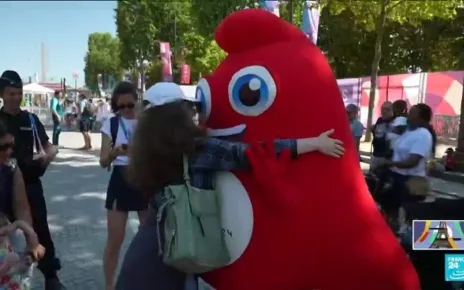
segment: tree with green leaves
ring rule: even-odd
[[[235,11],[246,8],[254,8],[259,7],[261,1],[257,0],[235,0],[213,1],[194,0],[190,0],[191,4],[191,14],[194,18],[194,22],[199,34],[205,38],[210,40],[213,38],[215,29],[222,20],[228,15]]]
[[[199,80],[203,74],[211,74],[213,71],[225,57],[226,53],[217,45],[215,41],[204,37],[199,34],[194,32],[183,34],[183,40],[182,55],[184,56],[185,60],[191,67],[191,74],[192,82]]]
[[[457,7],[461,4],[460,0],[439,1],[429,0],[418,1],[396,0],[355,1],[353,0],[324,0],[325,4],[329,5],[334,13],[339,13],[345,10],[350,10],[356,17],[356,21],[364,25],[367,30],[375,31],[376,36],[374,50],[374,54],[371,67],[371,85],[369,97],[368,123],[368,127],[372,126],[373,110],[377,85],[377,80],[382,53],[382,44],[388,23],[394,22],[403,24],[404,23],[417,26],[424,20],[437,18],[449,19],[455,17]],[[367,130],[366,141],[370,141],[371,137],[370,130]]]
[[[123,70],[122,69],[119,56],[120,52],[120,45],[119,40],[110,33],[100,33],[96,32],[89,35],[88,40],[88,50],[85,57],[85,66],[84,70],[85,74],[85,84],[91,91],[98,92],[98,75],[101,75],[103,80],[107,80],[110,75],[117,79],[121,78]]]
[[[158,40],[158,28],[154,20],[156,16],[151,6],[151,1],[125,0],[117,2],[116,15],[116,20],[117,34],[121,44],[121,52],[120,57],[122,65],[127,69],[134,69],[139,70],[144,59],[150,60],[155,57],[158,53],[156,44]]]
[[[185,47],[188,45],[193,45],[197,48],[202,45],[209,45],[198,38],[193,39],[200,41],[195,43],[191,36],[196,34],[196,27],[192,24],[191,10],[191,1],[176,1],[168,2],[143,0],[139,1],[127,0],[129,1],[118,1],[118,6],[116,10],[116,20],[118,35],[122,44],[121,59],[125,67],[142,72],[142,68],[138,67],[142,60],[147,60],[150,64],[147,69],[148,83],[153,83],[161,80],[161,68],[159,42],[164,41],[170,43],[173,54],[172,62],[174,75],[176,75],[178,66],[187,58],[191,59],[190,55],[184,58],[183,52],[192,50]],[[199,57],[199,52],[205,52],[205,48],[201,47],[195,55]],[[196,62],[193,66],[195,69]]]

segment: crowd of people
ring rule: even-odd
[[[103,260],[106,290],[153,289],[196,289],[197,277],[163,263],[162,248],[165,237],[160,228],[164,227],[165,217],[158,215],[167,204],[163,193],[166,187],[185,183],[199,191],[214,190],[213,173],[224,170],[250,171],[251,166],[246,153],[249,145],[208,137],[203,125],[204,117],[201,104],[185,96],[179,86],[173,83],[157,83],[145,92],[142,113],[137,110],[138,90],[129,82],[120,82],[114,90],[111,99],[99,102],[96,110],[83,94],[76,105],[61,103],[58,91],[50,102],[54,124],[51,143],[42,124],[36,115],[20,109],[22,97],[22,80],[15,71],[5,71],[0,78],[0,92],[4,105],[0,112],[0,161],[1,165],[0,212],[0,285],[5,285],[11,289],[28,289],[30,281],[30,265],[36,261],[45,278],[45,290],[66,289],[59,281],[57,272],[62,268],[56,254],[48,225],[46,204],[40,178],[57,154],[62,122],[68,118],[77,118],[84,140],[84,151],[92,148],[90,136],[94,120],[98,122],[102,136],[100,163],[102,168],[111,172],[105,203],[108,235]],[[370,129],[374,136],[372,144],[371,171],[385,187],[372,189],[375,198],[387,216],[399,221],[397,231],[402,234],[411,234],[401,226],[407,225],[407,213],[401,210],[405,204],[423,201],[427,194],[427,162],[435,153],[436,137],[431,126],[432,110],[428,105],[421,103],[408,108],[406,101],[399,100],[393,103],[387,102],[382,105],[382,115]],[[334,158],[344,155],[344,144],[339,140],[330,138],[331,130],[316,137],[308,136],[302,139],[290,139],[274,140],[272,148],[279,154],[287,152],[293,156],[318,151]],[[124,240],[128,213],[136,211],[141,225],[126,254],[119,277],[115,277],[121,246]],[[365,128],[358,118],[359,108],[350,104],[346,108],[357,150]],[[24,232],[25,250],[19,247],[17,230]]]
[[[420,103],[413,106],[408,110],[408,104],[403,100],[398,100],[394,102],[384,102],[381,108],[381,115],[370,129],[373,135],[370,160],[370,169],[366,179],[370,190],[388,222],[405,249],[410,255],[425,289],[461,289],[461,283],[453,283],[446,285],[438,267],[432,265],[442,262],[443,254],[412,251],[412,219],[448,219],[453,220],[462,218],[463,202],[451,200],[438,200],[432,203],[423,203],[431,190],[429,185],[428,176],[436,170],[454,170],[454,149],[448,148],[442,158],[436,161],[435,156],[437,137],[431,124],[432,110],[427,104]],[[357,112],[356,106],[347,106],[347,112],[352,124],[357,120],[353,112]],[[355,138],[360,131],[358,124],[351,127]]]
[[[58,153],[57,147],[50,142],[43,125],[36,115],[20,109],[23,96],[23,84],[19,75],[14,71],[7,70],[0,76],[0,94],[3,100],[3,106],[0,111],[0,166],[1,170],[0,211],[3,215],[0,230],[0,284],[5,289],[29,289],[30,285],[29,271],[24,269],[34,261],[38,261],[38,269],[44,274],[46,290],[54,290],[65,289],[58,277],[57,273],[61,268],[60,260],[56,256],[54,244],[51,236],[47,218],[47,211],[41,179],[48,166]],[[17,229],[24,231],[24,239],[15,238]],[[25,244],[20,242],[25,240]]]
[[[92,98],[88,98],[85,94],[80,94],[76,101],[68,99],[62,99],[60,91],[56,91],[50,102],[50,110],[53,122],[52,145],[59,146],[59,136],[62,130],[62,126],[65,125],[66,130],[70,131],[76,128],[82,133],[83,137],[84,145],[81,149],[84,150],[88,150],[92,149],[91,132],[99,131],[103,123],[112,116],[110,102],[110,98],[100,99],[94,105],[94,101]]]
[[[196,278],[164,264],[157,252],[160,248],[159,223],[156,214],[162,202],[162,188],[167,185],[181,183],[187,177],[193,186],[205,190],[213,187],[213,173],[219,170],[249,170],[250,166],[245,153],[247,147],[244,143],[230,142],[208,137],[202,125],[199,103],[185,96],[179,86],[173,83],[158,83],[145,93],[145,110],[138,119],[136,109],[137,95],[136,88],[130,83],[122,82],[115,89],[109,104],[114,116],[103,118],[101,127],[102,137],[100,164],[102,168],[113,171],[108,186],[105,206],[107,213],[108,238],[104,254],[104,273],[107,290],[120,289],[185,289],[196,289]],[[21,110],[22,88],[21,77],[14,71],[5,71],[0,79],[0,92],[5,104],[0,113],[0,151],[2,174],[0,211],[1,215],[0,283],[11,289],[29,289],[30,278],[27,270],[32,262],[38,261],[40,269],[45,277],[45,290],[65,289],[58,279],[57,272],[61,269],[60,261],[56,256],[48,225],[45,200],[40,178],[57,153],[59,127],[64,114],[56,94],[51,106],[55,122],[52,144],[49,140],[42,124],[36,115]],[[308,153],[317,150],[335,158],[341,157],[344,151],[341,141],[329,138],[329,132],[316,138],[276,140],[275,144],[277,152],[289,150],[295,155]],[[124,239],[127,219],[129,211],[138,211],[141,226],[126,255],[116,286],[113,285],[121,246]],[[87,101],[83,98],[79,102],[78,113],[81,131],[88,132],[89,120],[85,113]],[[25,232],[26,250],[18,248],[13,242],[17,228]],[[25,259],[19,253],[26,253]],[[92,144],[86,143],[88,149]]]
[[[437,138],[433,128],[430,124],[433,116],[432,109],[427,104],[421,103],[414,105],[408,110],[408,103],[403,100],[398,100],[392,103],[388,101],[382,104],[380,116],[370,130],[373,136],[369,170],[371,175],[367,176],[376,178],[373,183],[371,178],[371,191],[387,216],[396,219],[401,205],[406,203],[423,201],[429,193],[428,180],[428,162],[434,158]],[[358,108],[354,105],[347,105],[347,113],[350,119],[352,131],[359,149],[359,142],[364,128],[357,118]],[[405,240],[411,241],[411,238]]]

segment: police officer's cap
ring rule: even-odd
[[[22,80],[18,73],[15,71],[9,70],[5,70],[0,77],[0,89],[5,89],[3,88],[9,87],[22,88],[23,84]]]

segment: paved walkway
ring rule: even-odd
[[[106,217],[104,207],[104,203],[109,173],[99,167],[96,152],[81,152],[71,149],[61,149],[55,162],[52,163],[46,174],[42,179],[48,208],[49,222],[58,255],[61,260],[63,268],[59,275],[68,290],[96,290],[104,289],[102,266],[102,257],[106,239]],[[64,132],[61,137],[64,147],[77,148],[82,146],[82,138],[78,133]],[[134,234],[137,224],[131,215],[131,222],[127,229],[126,241],[122,253],[123,255]],[[43,280],[40,271],[35,272],[34,290],[43,289]],[[95,145],[100,144],[99,134],[93,134]]]

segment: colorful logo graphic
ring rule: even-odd
[[[464,250],[464,220],[413,220],[413,250]]]
[[[445,280],[448,281],[464,281],[464,255],[462,254],[445,254]]]

